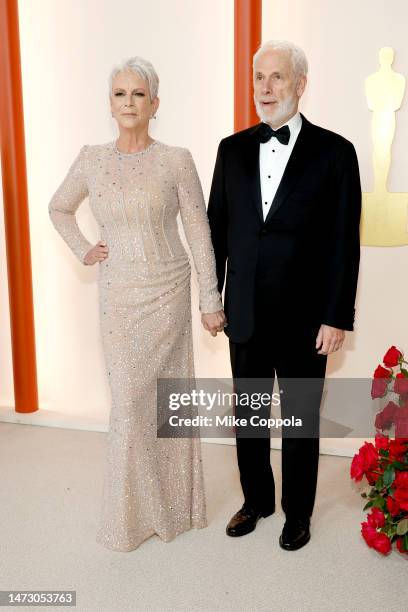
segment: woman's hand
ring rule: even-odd
[[[92,265],[98,262],[105,260],[108,256],[109,249],[104,241],[99,241],[93,248],[88,251],[84,258],[84,265]]]
[[[217,332],[221,332],[227,324],[225,315],[223,309],[214,313],[202,313],[201,318],[202,324],[205,329],[210,332],[212,336],[216,336]]]

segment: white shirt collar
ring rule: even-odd
[[[302,119],[299,111],[297,111],[290,119],[281,125],[277,128],[275,129],[279,129],[285,125],[286,125],[290,128],[291,134],[292,132],[300,129],[302,123]]]

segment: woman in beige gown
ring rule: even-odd
[[[156,378],[194,378],[190,291],[191,265],[178,233],[177,218],[179,212],[198,276],[200,309],[204,327],[214,335],[223,328],[225,321],[217,285],[214,256],[201,186],[192,157],[187,149],[166,145],[148,136],[149,121],[158,108],[158,78],[151,64],[141,58],[132,58],[113,70],[110,79],[111,111],[118,123],[120,135],[117,140],[100,145],[84,145],[49,205],[50,217],[55,227],[80,261],[88,265],[98,262],[99,311],[103,348],[112,399],[100,522],[96,538],[101,545],[114,550],[127,551],[135,549],[148,537],[157,533],[163,541],[169,541],[187,529],[206,527],[205,501],[199,438],[157,438]],[[76,222],[75,211],[86,196],[100,229],[101,239],[94,247],[82,234]]]

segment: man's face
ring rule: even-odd
[[[298,110],[299,100],[306,86],[306,77],[302,76],[296,79],[289,54],[285,51],[271,49],[263,52],[256,62],[254,69],[254,101],[259,118],[276,129],[290,119]]]

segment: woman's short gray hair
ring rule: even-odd
[[[255,71],[255,65],[258,58],[266,51],[271,49],[284,51],[289,54],[294,72],[297,79],[301,76],[306,76],[308,71],[308,64],[306,56],[304,52],[301,48],[289,41],[281,40],[269,40],[262,45],[256,52],[253,57],[253,68]]]
[[[112,96],[112,86],[114,77],[120,72],[126,70],[133,71],[147,81],[149,88],[150,96],[151,100],[157,97],[159,86],[159,78],[151,62],[138,56],[134,56],[115,65],[109,77],[109,96]]]

